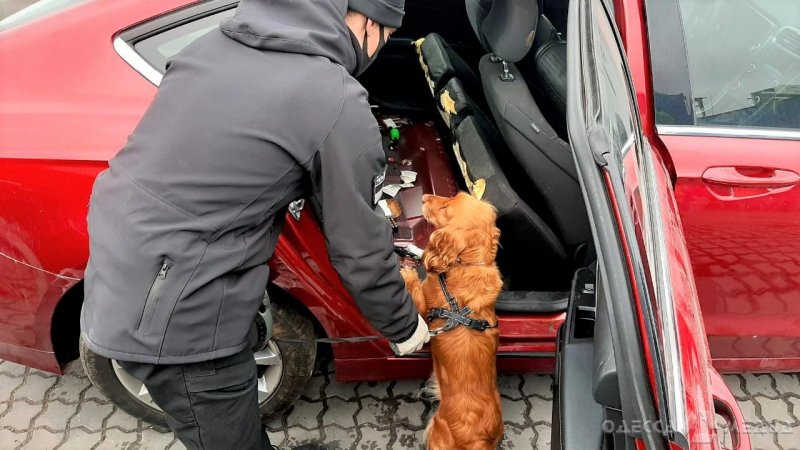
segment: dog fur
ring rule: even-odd
[[[502,287],[502,281],[495,261],[500,233],[495,224],[496,214],[492,206],[461,192],[456,197],[448,198],[427,195],[423,196],[423,214],[427,221],[435,227],[423,256],[427,277],[422,282],[414,269],[402,269],[402,275],[417,308],[424,318],[432,307],[449,308],[438,282],[438,274],[445,271],[448,288],[457,300],[459,308],[469,306],[472,310],[470,317],[496,324],[495,304]],[[496,357],[499,339],[498,328],[490,328],[482,332],[459,326],[431,338],[434,373],[427,390],[439,396],[440,404],[426,431],[427,448],[431,450],[484,449],[496,449],[503,435],[503,426],[500,396],[497,387]],[[444,319],[438,319],[429,325],[433,329],[444,325]]]

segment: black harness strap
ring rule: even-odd
[[[441,289],[450,309],[438,308],[434,308],[429,311],[427,318],[428,322],[441,318],[446,320],[445,325],[437,329],[431,331],[432,336],[446,331],[450,331],[460,325],[464,325],[468,328],[478,331],[484,331],[488,328],[495,328],[498,324],[490,325],[488,321],[480,319],[476,319],[468,317],[473,311],[467,306],[461,309],[458,308],[457,300],[447,288],[445,273],[439,273],[438,278]]]

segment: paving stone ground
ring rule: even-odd
[[[171,433],[160,431],[118,409],[92,387],[79,364],[72,363],[64,376],[59,377],[9,362],[0,361],[0,450],[23,449],[184,449]],[[394,449],[419,449],[424,427],[432,412],[432,404],[418,395],[424,380],[347,384],[337,383],[329,369],[318,370],[293,408],[268,424],[271,440],[283,448],[314,441],[324,441],[335,448],[361,450]],[[800,374],[745,374],[725,376],[726,382],[743,409],[755,450],[800,450]],[[506,434],[501,449],[550,449],[552,394],[552,377],[543,375],[501,376],[499,380],[506,426]]]

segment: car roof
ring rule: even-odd
[[[157,89],[130,67],[115,52],[112,42],[116,33],[132,25],[195,2],[187,0],[90,0],[44,18],[0,33],[0,86],[0,158],[53,159],[107,161],[123,146],[127,137],[133,130]]]

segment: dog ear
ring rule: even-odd
[[[426,271],[433,273],[440,273],[445,272],[456,264],[459,256],[465,247],[464,237],[460,234],[452,232],[448,226],[437,230],[431,234],[429,243],[424,252],[423,257],[423,261]]]

